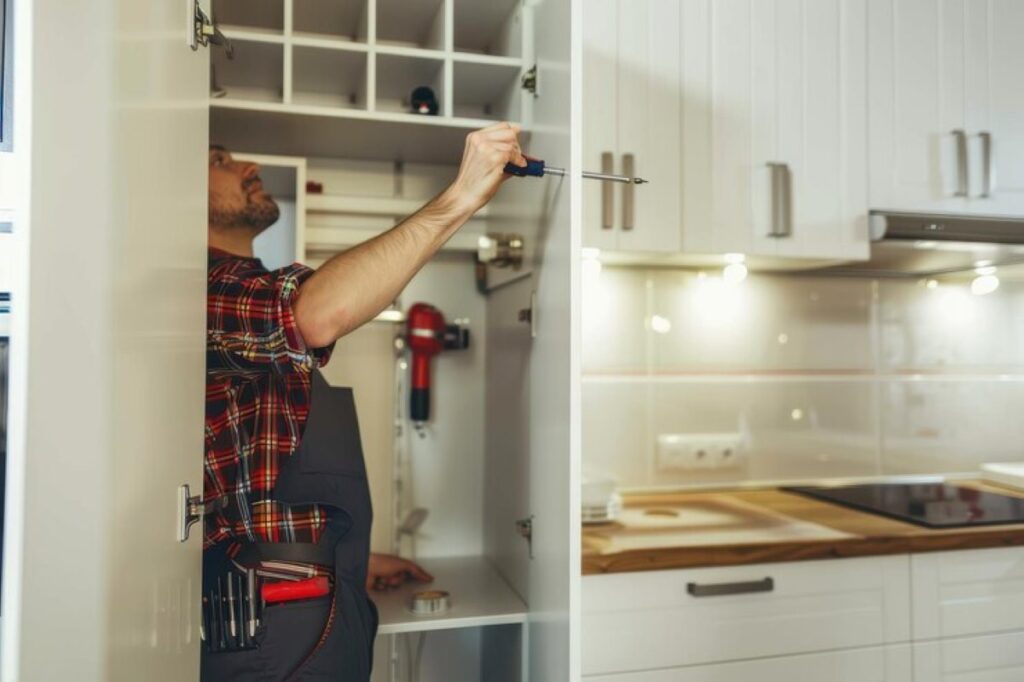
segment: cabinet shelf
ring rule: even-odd
[[[351,42],[366,42],[368,35],[368,9],[367,0],[293,0],[293,13],[292,30],[297,34],[320,37]]]

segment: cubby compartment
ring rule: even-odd
[[[283,61],[284,45],[234,39],[234,59],[228,59],[224,49],[211,50],[211,95],[218,98],[222,97],[234,100],[247,100],[263,102],[282,102],[284,72]]]
[[[367,54],[363,52],[304,46],[293,46],[292,102],[296,104],[352,109],[365,109],[367,88]]]
[[[453,116],[463,118],[475,118],[516,121],[521,120],[522,91],[520,85],[521,66],[466,62],[456,62],[453,66]]]
[[[300,41],[304,38],[331,38],[363,43],[367,42],[368,30],[368,0],[293,0],[293,20],[292,29],[294,38]]]
[[[234,29],[255,32],[265,32],[269,34],[283,34],[284,26],[284,0],[214,0],[212,7],[214,19],[222,29],[229,32]]]
[[[442,50],[445,46],[445,0],[377,0],[376,11],[376,42],[380,45],[386,45]]]
[[[439,59],[378,54],[376,67],[377,75],[377,110],[387,112],[415,113],[411,111],[411,94],[417,87],[424,86],[431,88],[436,96],[439,106],[438,116],[448,115],[444,108],[444,94],[446,87],[444,80],[444,61]]]
[[[454,0],[454,48],[456,52],[462,52],[520,58],[522,54],[522,40],[523,28],[522,21],[521,0],[488,0],[484,3],[477,0]]]

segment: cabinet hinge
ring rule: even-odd
[[[532,515],[524,519],[520,519],[515,522],[516,532],[527,541],[530,560],[533,559],[532,537],[533,525],[533,521],[534,517]]]
[[[537,66],[534,65],[522,75],[521,82],[521,87],[536,97],[538,96],[538,77]]]
[[[227,59],[233,59],[234,49],[231,42],[219,29],[213,20],[205,11],[198,0],[189,0],[191,7],[190,15],[192,19],[192,25],[189,36],[189,46],[194,52],[201,46],[205,47],[211,45],[224,47]]]
[[[178,490],[178,519],[177,538],[180,543],[188,540],[190,527],[203,518],[204,513],[214,512],[224,508],[227,500],[223,497],[205,499],[198,495],[196,496],[191,495],[190,486],[186,484],[181,484]]]

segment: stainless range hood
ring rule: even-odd
[[[1024,263],[1024,219],[992,217],[903,213],[874,211],[870,215],[869,222],[872,242],[870,259],[866,262],[847,263],[827,268],[826,272],[847,275],[902,277],[916,277],[968,271],[985,265],[1000,266]]]

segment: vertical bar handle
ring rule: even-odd
[[[610,182],[604,182],[601,189],[602,195],[602,211],[601,226],[603,230],[611,230],[613,227],[613,212],[614,188]],[[613,163],[613,153],[604,151],[601,155],[601,173],[610,174],[614,172]]]
[[[792,233],[792,222],[790,172],[788,165],[784,163],[771,162],[768,165],[771,175],[771,215],[769,237],[778,238],[790,237]]]
[[[954,196],[959,197],[967,197],[969,193],[968,182],[968,146],[967,137],[965,131],[961,129],[952,131],[956,146],[957,170],[957,189]]]
[[[632,231],[635,226],[635,208],[634,183],[628,183],[623,186],[623,202],[622,229],[625,231]],[[635,177],[635,156],[631,153],[623,154],[622,165],[622,174],[627,177]]]
[[[992,136],[990,132],[985,131],[978,134],[982,144],[982,176],[983,182],[981,196],[983,198],[990,198],[993,194],[993,188],[994,172],[992,146]]]

